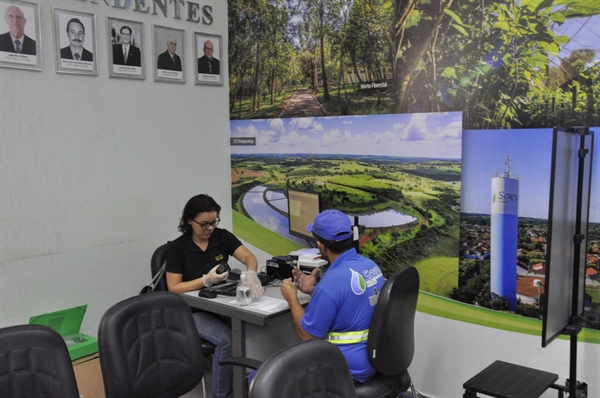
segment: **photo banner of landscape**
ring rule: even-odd
[[[553,129],[474,130],[460,131],[461,114],[410,114],[231,121],[231,138],[256,145],[232,145],[232,191],[235,228],[248,229],[247,223],[259,225],[243,238],[257,247],[265,239],[260,230],[272,231],[285,240],[294,241],[298,247],[309,246],[308,242],[289,234],[285,189],[290,188],[321,192],[325,208],[337,208],[349,215],[358,215],[362,229],[360,251],[380,264],[386,276],[406,266],[417,266],[422,277],[421,290],[462,303],[504,311],[509,310],[507,303],[493,298],[490,286],[490,221],[492,205],[492,179],[510,170],[511,177],[518,179],[518,239],[514,267],[517,306],[511,312],[539,320],[539,297],[543,291]],[[591,192],[584,327],[597,329],[600,316],[600,184],[593,177]],[[600,175],[600,159],[595,156],[591,175]],[[445,315],[452,318],[470,311],[460,307]],[[595,140],[594,153],[600,153],[600,140]],[[395,222],[396,218],[407,217],[405,222]],[[270,251],[273,256],[287,253]],[[372,220],[385,223],[372,224]]]
[[[508,166],[510,178],[518,181],[515,192],[518,196],[518,223],[514,236],[508,235],[517,245],[511,272],[515,273],[516,298],[518,303],[515,312],[524,316],[540,318],[539,298],[544,291],[546,260],[553,129],[538,129],[484,130],[467,130],[463,132],[461,211],[461,233],[459,286],[450,297],[467,303],[498,310],[508,310],[508,301],[492,297],[490,275],[494,271],[494,255],[502,249],[501,245],[492,250],[493,235],[491,231],[492,189],[493,179],[504,179]],[[584,327],[600,329],[600,185],[598,177],[600,173],[600,128],[591,128],[595,135],[590,201],[585,284],[585,307],[582,319]]]
[[[600,70],[600,2],[596,0],[525,1],[521,0],[490,1],[456,0],[447,1],[351,0],[332,1],[290,0],[255,2],[228,0],[230,119],[282,118],[401,113],[444,112],[463,111],[463,128],[468,129],[533,128],[563,126],[591,126],[600,125]]]
[[[357,216],[361,228],[360,252],[378,262],[386,277],[405,267],[412,266],[419,268],[421,275],[421,289],[447,298],[457,285],[460,204],[461,113],[407,114],[231,121],[231,142],[253,142],[257,145],[232,145],[232,192],[233,210],[260,226],[245,238],[250,244],[260,245],[266,231],[273,232],[288,240],[295,241],[299,247],[308,246],[308,242],[288,234],[289,228],[286,189],[292,188],[321,193],[322,209],[337,208],[351,217]],[[270,252],[274,255],[288,255],[288,252]],[[234,216],[234,228],[238,225]]]
[[[436,293],[420,295],[418,311],[512,331],[540,335],[541,326],[537,299],[544,287],[519,276],[514,285],[516,299],[507,304],[491,294],[498,289],[490,277],[490,242],[474,249],[468,245],[485,237],[485,218],[490,225],[492,176],[501,176],[506,170],[507,155],[513,174],[524,176],[521,156],[498,149],[514,141],[514,134],[549,131],[554,127],[600,126],[600,13],[600,2],[594,0],[525,1],[521,0],[491,1],[457,0],[444,1],[352,0],[330,1],[290,0],[255,2],[228,0],[229,28],[229,74],[231,137],[241,143],[255,142],[257,147],[275,131],[251,125],[244,131],[238,123],[254,119],[262,125],[296,118],[314,121],[352,115],[462,114],[462,128],[471,132],[493,131],[499,145],[486,147],[485,152],[465,138],[462,156],[468,168],[470,151],[491,161],[478,169],[486,176],[481,181],[462,175],[461,216],[455,221],[453,213],[445,213],[445,227],[456,221],[460,226],[458,247],[445,250],[455,236],[421,242],[424,255],[412,252],[406,230],[361,241],[363,251],[379,255],[376,261],[389,261],[394,255],[402,265],[414,264],[422,275],[422,291]],[[526,269],[529,278],[538,278],[545,264],[539,260],[545,237],[535,235],[524,221],[531,219],[547,228],[551,147],[551,137],[538,153],[541,163],[528,165],[540,177],[524,186],[519,178],[518,213],[511,222],[518,224],[519,241],[515,248],[518,271]],[[272,167],[262,170],[264,164],[240,161],[257,148],[232,146],[232,166],[234,226],[251,240],[255,233],[239,205],[240,196],[254,183],[278,175]],[[586,327],[598,328],[598,284],[586,285],[587,310]],[[598,281],[599,262],[598,243],[588,245],[587,282]],[[368,149],[372,157],[389,155],[389,146],[375,147],[366,139],[356,144]],[[475,208],[462,202],[471,199],[470,187],[486,186],[476,196],[488,209]],[[316,156],[327,156],[325,134],[323,141],[310,144]],[[270,162],[275,164],[295,152],[281,152],[274,148]],[[453,259],[436,262],[433,267],[422,266],[418,258]],[[580,334],[580,339],[600,343],[600,334]],[[304,133],[285,137],[290,143],[308,139]],[[289,170],[304,170],[301,164],[284,161]],[[537,153],[537,143],[525,142],[522,147]],[[449,199],[440,193],[437,201],[428,197],[428,206]],[[338,166],[331,163],[320,163],[321,173]],[[597,224],[590,224],[592,239],[597,243]],[[428,232],[433,220],[418,229],[420,233]],[[598,176],[598,150],[592,177]],[[481,228],[481,234],[470,235],[470,227]],[[459,270],[448,265],[459,256]],[[442,144],[429,149],[433,152],[445,150]],[[418,213],[423,215],[434,208],[423,207]],[[527,235],[534,240],[523,250]],[[382,134],[374,134],[374,143]],[[598,197],[597,186],[591,192]],[[591,217],[599,211],[591,208]]]

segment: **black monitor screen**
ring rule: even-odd
[[[290,234],[296,236],[313,241],[312,233],[305,231],[308,224],[312,223],[321,210],[320,194],[315,192],[310,192],[291,189],[288,189],[287,194],[288,204],[289,230]]]

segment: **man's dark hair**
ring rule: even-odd
[[[220,213],[221,207],[211,196],[204,194],[199,194],[199,195],[192,197],[186,204],[183,210],[179,225],[178,230],[184,234],[191,234],[192,228],[188,221],[195,218],[199,213],[210,212],[216,212],[218,217]]]
[[[330,251],[335,254],[340,254],[354,247],[354,242],[352,237],[339,241],[333,241],[327,240],[323,238],[317,234],[313,232],[313,236],[315,240],[320,242]]]
[[[69,33],[69,27],[71,23],[77,23],[81,25],[83,30],[84,35],[85,33],[85,27],[83,23],[77,18],[71,18],[67,23],[66,28],[66,32]]]
[[[125,25],[124,26],[123,25],[120,29],[121,34],[123,30],[126,29],[128,30],[130,35],[132,35],[132,30],[129,26]]]

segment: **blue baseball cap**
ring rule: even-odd
[[[330,241],[341,241],[352,237],[352,226],[349,218],[342,212],[338,210],[333,210],[326,210],[317,215],[313,223],[309,224],[306,229],[307,232],[313,232],[324,239]]]

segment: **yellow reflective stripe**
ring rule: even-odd
[[[368,329],[363,331],[351,332],[330,332],[325,336],[325,340],[333,344],[352,344],[359,343],[368,339]]]

